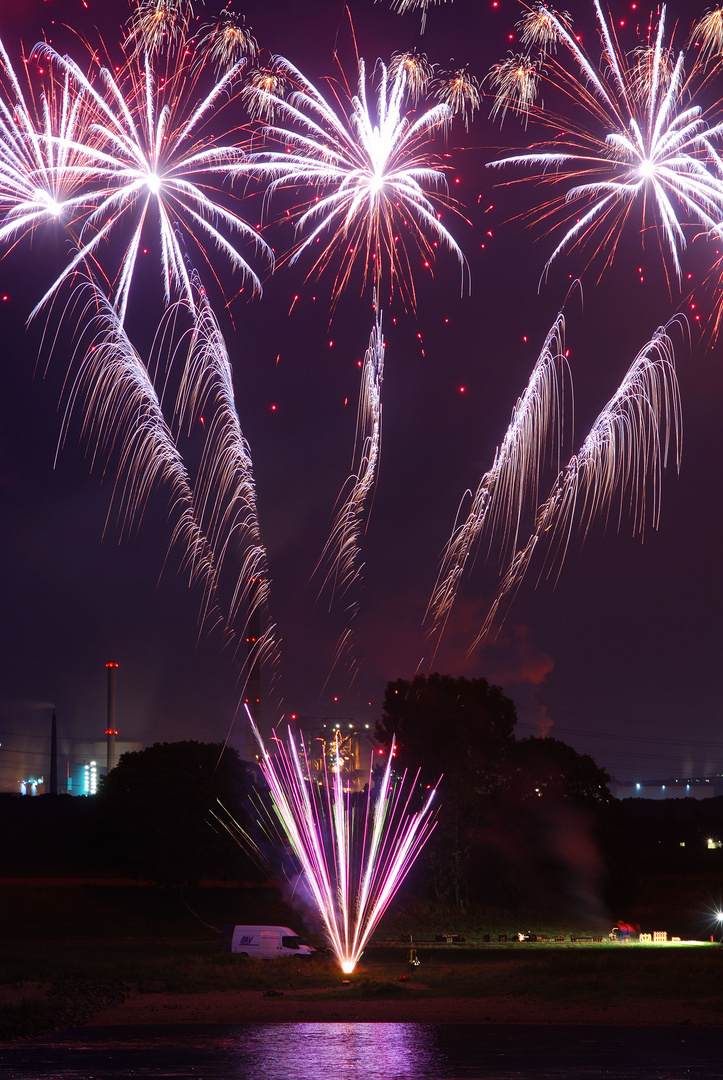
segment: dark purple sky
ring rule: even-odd
[[[345,717],[372,722],[378,717],[386,681],[429,669],[431,650],[420,624],[460,499],[488,468],[550,324],[585,260],[563,259],[538,294],[538,281],[552,242],[534,226],[510,220],[539,198],[531,184],[497,189],[485,164],[503,147],[535,138],[509,118],[500,132],[488,119],[486,106],[468,132],[456,126],[449,140],[452,189],[471,221],[446,219],[470,261],[473,294],[460,299],[458,267],[451,256],[440,254],[433,280],[420,274],[417,318],[397,304],[383,314],[386,340],[381,470],[363,550],[365,569],[355,630],[360,673],[353,687],[340,671],[327,680],[339,622],[330,617],[308,582],[325,540],[337,495],[347,475],[353,443],[360,360],[372,326],[369,298],[352,289],[343,296],[329,330],[329,282],[304,281],[304,268],[280,267],[259,301],[236,301],[224,326],[234,366],[239,416],[254,457],[260,518],[272,576],[271,612],[282,640],[280,671],[285,710],[309,717]],[[164,501],[153,502],[135,536],[120,544],[113,522],[103,534],[112,485],[93,474],[73,437],[53,465],[61,418],[58,408],[68,351],[55,350],[45,380],[36,369],[40,326],[24,331],[24,320],[63,252],[62,242],[35,238],[0,262],[0,320],[5,391],[0,397],[0,486],[4,519],[0,537],[0,737],[7,747],[18,733],[45,739],[53,704],[63,733],[86,737],[104,731],[106,660],[119,662],[118,719],[121,737],[223,739],[232,723],[237,699],[234,668],[216,636],[197,638],[198,598],[172,568],[161,571],[169,536]],[[466,580],[433,668],[498,681],[517,703],[522,735],[548,726],[552,734],[595,756],[615,777],[632,779],[721,772],[721,491],[720,416],[723,399],[722,348],[689,347],[680,333],[675,339],[685,421],[681,475],[669,467],[663,478],[661,523],[640,541],[625,518],[620,530],[594,525],[584,546],[575,537],[557,587],[547,581],[523,585],[495,646],[465,657],[496,590],[496,566],[479,560]],[[614,264],[598,286],[594,276],[583,277],[583,301],[569,301],[567,341],[575,389],[575,448],[651,333],[682,307],[662,284],[656,245],[648,235],[644,253],[632,221]],[[397,15],[382,1],[353,0],[351,6],[360,52],[369,63],[415,45],[443,68],[468,63],[479,78],[515,44],[507,39],[519,15],[519,5],[464,0],[429,9],[426,35],[419,39],[419,14]],[[264,49],[286,56],[316,81],[334,72],[333,41],[349,41],[342,3],[310,3],[237,3]],[[25,0],[0,16],[0,35],[14,58],[62,19],[89,36],[96,21],[110,40],[128,13],[124,0]],[[694,243],[686,267],[698,281],[706,269],[707,252]],[[672,3],[668,13],[686,25],[704,9]],[[578,0],[565,6],[584,25],[591,6]],[[629,14],[630,4],[615,4],[615,14]],[[8,776],[0,757],[0,789]],[[232,739],[242,743],[239,718]]]

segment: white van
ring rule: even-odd
[[[274,959],[284,957],[308,957],[314,954],[317,950],[305,944],[295,932],[288,927],[256,925],[238,925],[233,928],[231,943],[231,952],[252,958],[263,959]]]

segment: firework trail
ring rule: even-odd
[[[246,58],[239,60],[208,90],[200,90],[201,67],[195,64],[182,31],[180,40],[170,45],[158,76],[148,53],[132,52],[118,69],[93,53],[91,74],[87,75],[72,58],[62,56],[45,44],[35,49],[63,80],[68,79],[85,100],[83,127],[67,148],[86,159],[72,168],[83,184],[84,196],[90,208],[79,231],[78,250],[34,310],[34,315],[78,268],[106,259],[109,237],[126,231],[131,234],[116,270],[103,270],[122,321],[124,316],[145,229],[157,226],[166,302],[181,294],[192,305],[194,292],[187,263],[187,244],[202,256],[216,280],[217,274],[212,258],[220,255],[254,290],[260,290],[259,278],[231,239],[237,237],[271,260],[271,252],[256,230],[221,202],[219,184],[244,157],[242,150],[230,139],[237,126],[232,118],[226,133],[218,134],[224,111],[240,96],[240,76]]]
[[[531,117],[555,131],[555,138],[521,153],[488,163],[490,167],[518,166],[532,170],[531,178],[558,190],[541,208],[544,217],[561,224],[562,235],[547,262],[546,270],[563,251],[590,242],[594,253],[606,250],[604,266],[614,258],[618,237],[635,208],[639,206],[641,235],[653,224],[667,274],[671,265],[677,283],[681,278],[680,254],[686,247],[685,225],[689,223],[718,235],[723,217],[723,186],[710,168],[709,145],[723,133],[719,103],[706,110],[692,102],[694,89],[700,89],[720,67],[720,55],[713,45],[685,76],[685,52],[675,54],[665,40],[665,6],[661,9],[653,42],[627,53],[621,49],[611,22],[597,0],[593,2],[602,44],[602,57],[598,67],[590,60],[571,30],[569,16],[561,16],[542,4],[530,8],[520,25],[522,43],[539,49],[538,59],[521,65],[519,78],[503,63],[489,73],[498,94],[492,112],[503,117],[508,109]],[[555,89],[557,98],[570,105],[571,116],[561,116],[530,101],[538,85],[533,70],[538,70],[540,81]],[[715,51],[715,66],[706,68],[705,59]],[[557,57],[556,51],[572,62],[572,71]]]
[[[556,564],[558,576],[566,554],[575,520],[584,539],[597,516],[609,520],[615,496],[619,495],[618,529],[626,502],[633,521],[633,531],[642,534],[648,516],[654,529],[659,521],[661,470],[667,463],[671,439],[675,442],[677,467],[680,462],[681,430],[679,389],[675,372],[673,346],[666,330],[661,327],[636,357],[616,393],[599,415],[581,448],[559,475],[548,498],[538,511],[534,529],[526,545],[515,554],[484,624],[470,651],[474,650],[490,634],[504,600],[509,597],[507,608],[528,570],[537,546],[545,542],[544,564],[538,577],[551,575]],[[652,486],[652,511],[648,514],[648,486]]]
[[[329,536],[316,569],[315,574],[328,567],[320,590],[330,589],[330,607],[336,596],[343,597],[362,573],[360,538],[370,511],[370,500],[376,479],[381,443],[381,422],[382,416],[381,393],[383,375],[385,344],[382,331],[382,314],[376,309],[375,323],[364,358],[357,417],[357,427],[351,475],[340,496],[343,502],[337,513]],[[353,648],[351,625],[358,611],[358,602],[354,602],[347,610],[348,625],[342,633],[332,662],[329,675],[333,672],[344,654],[351,657]],[[351,670],[355,673],[355,661],[350,659]],[[352,489],[344,495],[350,484]]]
[[[270,792],[274,812],[300,866],[336,958],[345,974],[354,970],[363,949],[435,825],[433,807],[437,788],[427,791],[420,809],[413,810],[418,784],[418,775],[408,784],[406,771],[399,781],[392,774],[393,744],[381,776],[375,781],[370,769],[368,793],[359,803],[344,786],[342,772],[338,765],[329,770],[324,754],[324,770],[320,781],[315,780],[301,736],[288,731],[287,743],[274,735],[276,750],[273,756],[268,752],[250,713],[247,714],[260,749],[260,766]]]
[[[502,533],[501,556],[517,547],[521,516],[525,505],[537,506],[539,478],[548,440],[553,444],[558,461],[562,412],[559,372],[566,369],[563,344],[564,320],[561,312],[550,330],[531,374],[526,390],[516,403],[507,432],[495,455],[493,465],[481,478],[467,517],[462,524],[456,526],[444,552],[440,569],[427,613],[431,618],[430,635],[441,637],[456,597],[460,582],[470,554],[486,528],[491,543],[492,533],[499,529]]]
[[[364,358],[358,410],[356,445],[352,465],[351,490],[337,514],[320,563],[331,563],[323,585],[330,586],[333,593],[338,592],[343,595],[360,572],[358,564],[359,538],[363,527],[365,510],[375,482],[381,439],[381,390],[383,375],[385,343],[383,338],[381,313],[377,310],[374,326]]]
[[[429,235],[455,254],[464,274],[465,261],[460,248],[440,220],[439,207],[449,206],[443,169],[427,148],[431,138],[450,122],[450,107],[438,103],[410,122],[403,111],[407,95],[417,96],[429,73],[426,58],[401,53],[392,59],[391,74],[383,64],[377,65],[378,87],[374,111],[369,107],[365,61],[359,60],[357,95],[329,100],[283,57],[274,59],[274,70],[295,88],[286,101],[264,89],[249,89],[264,108],[272,107],[277,122],[266,127],[266,137],[284,148],[251,154],[249,167],[268,181],[267,200],[281,189],[310,187],[314,193],[296,214],[297,243],[291,258],[292,263],[321,240],[311,272],[319,272],[338,256],[338,266],[332,290],[332,308],[347,285],[354,266],[361,261],[364,286],[370,277],[376,297],[387,284],[391,293],[396,286],[413,308],[415,302],[413,265],[404,236],[409,236],[428,267],[432,264],[435,251]],[[348,585],[358,561],[361,512],[374,480],[379,455],[381,367],[370,346],[362,378],[366,400],[360,403],[358,436],[363,454],[354,478],[352,493],[337,517],[321,561],[327,562],[332,551],[338,563],[326,577]],[[372,335],[381,349],[380,310]],[[369,419],[372,423],[371,442],[363,432]]]
[[[390,9],[402,15],[411,10],[421,10],[421,23],[420,34],[424,34],[426,27],[427,12],[429,7],[446,2],[446,0],[392,0]]]
[[[222,618],[217,605],[217,571],[213,551],[198,522],[190,477],[165,419],[150,373],[131,343],[116,311],[94,283],[87,281],[76,287],[65,314],[77,311],[81,337],[74,353],[80,367],[69,389],[59,444],[66,441],[71,418],[77,411],[83,416],[81,435],[92,446],[91,469],[95,469],[101,457],[109,461],[114,450],[118,459],[113,501],[117,506],[121,534],[127,534],[139,523],[153,490],[166,487],[171,493],[171,512],[176,519],[170,547],[178,546],[182,554],[182,568],[188,569],[192,585],[200,583],[203,591],[202,624],[216,625]]]
[[[263,631],[252,655],[242,649],[243,637],[256,609],[267,610],[269,589],[265,550],[260,539],[250,452],[240,428],[233,398],[230,366],[218,324],[200,288],[194,330],[178,337],[177,324],[187,305],[181,301],[166,312],[155,338],[150,365],[146,365],[132,345],[115,309],[93,281],[75,287],[63,317],[66,323],[75,315],[79,340],[73,359],[79,369],[70,386],[59,443],[65,443],[73,415],[82,414],[81,438],[91,447],[91,472],[99,466],[105,471],[114,454],[117,461],[115,483],[109,518],[115,504],[122,538],[140,525],[149,500],[156,489],[170,490],[170,509],[175,522],[168,550],[181,552],[181,570],[189,573],[189,586],[202,588],[200,632],[221,627],[246,680],[254,663],[279,661],[273,625]],[[151,370],[167,372],[180,359],[183,366],[176,408],[178,426],[203,418],[206,440],[195,480],[188,471],[176,435],[166,420]],[[223,572],[232,555],[239,566],[228,589]]]
[[[213,552],[219,579],[228,560],[235,562],[241,552],[241,569],[232,571],[234,579],[227,618],[227,628],[233,627],[240,615],[247,625],[255,610],[268,608],[269,592],[267,557],[261,538],[257,509],[255,484],[250,449],[241,429],[235,402],[232,372],[225,341],[214,312],[197,276],[194,280],[196,296],[193,308],[194,325],[178,391],[176,409],[179,425],[190,429],[202,416],[204,425],[205,442],[194,485],[197,511],[201,525]],[[263,634],[257,650],[264,656],[272,656],[277,648],[272,627]]]

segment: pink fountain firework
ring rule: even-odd
[[[413,809],[419,798],[419,772],[408,784],[406,770],[398,780],[393,773],[394,742],[391,747],[380,779],[375,781],[371,768],[366,796],[360,804],[347,787],[337,757],[330,770],[325,757],[321,776],[315,776],[302,738],[288,729],[287,743],[274,734],[276,753],[268,752],[248,709],[247,713],[261,752],[260,764],[272,798],[274,812],[298,862],[322,922],[331,947],[344,973],[352,973],[369,939],[436,824],[433,809],[437,787],[425,789],[421,809]]]

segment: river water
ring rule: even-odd
[[[157,1026],[74,1029],[0,1050],[0,1077],[4,1080],[181,1080],[440,1080],[654,1080],[723,1080],[723,1028],[566,1026],[385,1023],[284,1023],[276,1024]]]

